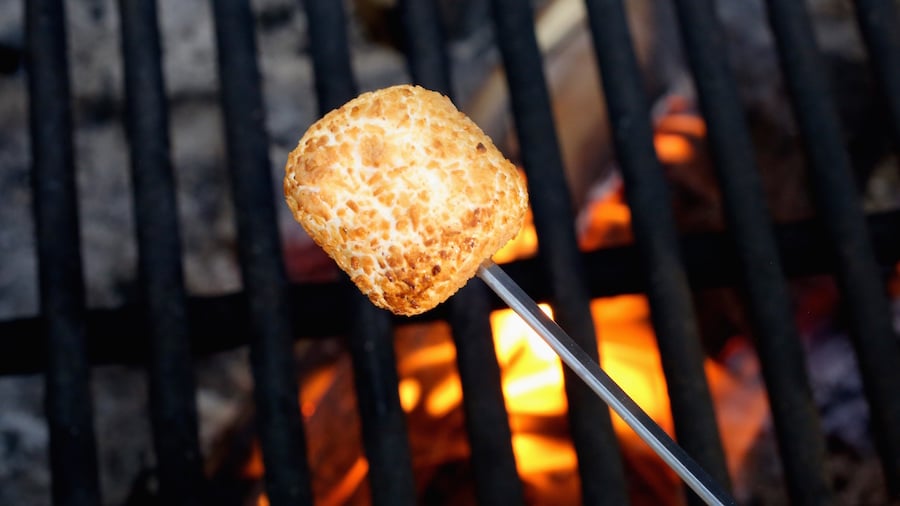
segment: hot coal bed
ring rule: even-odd
[[[103,489],[98,449],[149,432],[153,441],[146,473],[128,478],[126,504],[311,504],[321,469],[311,466],[312,431],[297,381],[322,343],[337,343],[346,351],[364,467],[350,469],[368,484],[362,501],[377,504],[451,503],[515,504],[539,502],[521,478],[491,328],[491,311],[501,306],[475,281],[446,303],[419,319],[400,319],[375,308],[345,281],[333,279],[331,265],[305,250],[286,252],[277,159],[304,128],[284,112],[325,113],[357,95],[360,68],[369,69],[367,87],[390,84],[400,76],[453,97],[473,95],[469,73],[484,75],[484,61],[462,57],[467,46],[447,38],[484,35],[472,26],[489,26],[489,44],[501,63],[515,130],[515,154],[528,179],[538,254],[504,266],[534,299],[550,301],[556,320],[594,357],[603,334],[592,315],[592,298],[644,293],[666,383],[674,434],[682,446],[721,483],[734,488],[704,364],[730,344],[708,337],[710,312],[704,292],[736,288],[765,387],[785,498],[796,504],[826,504],[847,496],[831,465],[830,406],[811,385],[818,376],[794,292],[798,279],[839,287],[835,315],[857,365],[845,374],[858,378],[867,409],[855,412],[876,465],[874,490],[860,496],[886,503],[900,498],[900,346],[891,317],[899,289],[900,212],[890,206],[866,214],[860,197],[885,160],[895,175],[900,144],[900,21],[890,0],[860,0],[844,7],[862,35],[875,112],[848,136],[845,89],[820,51],[810,12],[817,2],[770,0],[760,7],[791,109],[779,110],[795,125],[813,216],[784,222],[768,196],[767,164],[740,89],[748,67],[728,59],[727,1],[676,0],[671,8],[703,131],[697,135],[720,205],[720,230],[688,230],[678,208],[691,200],[672,188],[673,168],[658,134],[662,120],[680,107],[646,80],[647,67],[668,65],[645,58],[634,26],[626,21],[640,2],[593,0],[582,3],[593,57],[600,70],[607,128],[594,142],[610,146],[620,183],[629,218],[625,243],[580,251],[575,216],[590,198],[565,166],[531,3],[510,0],[355,2],[351,11],[369,21],[371,36],[404,49],[405,58],[379,61],[400,71],[378,73],[350,55],[360,37],[341,2],[213,0],[206,24],[215,35],[215,88],[224,128],[223,152],[233,212],[218,213],[214,222],[186,223],[178,163],[185,139],[170,133],[170,112],[193,93],[191,75],[165,75],[157,5],[151,1],[90,2],[73,8],[58,0],[24,1],[24,37],[4,44],[4,80],[27,76],[31,194],[39,315],[4,314],[0,368],[10,389],[18,376],[42,374],[45,413],[47,433],[53,504],[90,505],[112,501]],[[125,301],[98,308],[89,304],[91,251],[84,250],[76,169],[78,129],[74,129],[70,72],[77,77],[78,46],[68,45],[66,11],[117,21],[120,30],[122,102],[97,103],[73,113],[123,117],[130,154],[119,167],[130,174],[138,274]],[[423,487],[412,454],[412,421],[401,397],[395,341],[410,326],[436,322],[449,328],[459,380],[466,445],[462,479],[446,469]],[[607,407],[576,379],[565,374],[566,433],[577,457],[576,504],[641,502],[646,485],[623,456]],[[223,447],[202,451],[204,405],[196,405],[203,361],[234,348],[248,351],[252,397]],[[95,430],[95,412],[105,401],[91,392],[91,374],[110,364],[145,367],[149,424]],[[196,242],[192,229],[219,226],[223,215],[232,220],[239,276],[231,293],[191,294],[196,269],[214,271],[209,255],[183,256]],[[265,102],[273,86],[291,87],[292,63],[266,61],[266,44],[257,47],[257,30],[305,32],[293,55],[312,67],[309,86],[286,96],[292,104]],[[257,447],[265,497],[245,478]],[[670,503],[698,500],[680,492]],[[566,2],[540,2],[540,12]],[[6,456],[18,451],[7,436]],[[5,211],[5,224],[23,220]]]

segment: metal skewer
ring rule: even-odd
[[[479,268],[477,275],[528,324],[533,328],[574,372],[599,396],[674,470],[697,495],[710,505],[735,505],[735,500],[692,458],[665,433],[600,367],[583,349],[540,309],[536,303],[498,266],[492,260],[486,260]]]

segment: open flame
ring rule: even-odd
[[[512,444],[520,476],[532,492],[528,496],[547,499],[555,503],[578,502],[571,482],[577,483],[577,459],[564,422],[567,406],[560,358],[510,309],[495,311],[490,320],[512,435]],[[400,402],[409,419],[414,465],[466,457],[468,450],[466,442],[448,443],[459,437],[459,430],[434,429],[439,422],[454,419],[459,422],[463,392],[455,367],[456,351],[446,323],[399,327],[395,343],[397,347]],[[645,296],[625,295],[593,300],[590,307],[597,331],[602,368],[670,435],[674,434],[668,394]],[[759,382],[749,381],[712,360],[705,361],[705,368],[714,400],[730,473],[739,485],[739,468],[768,413],[764,393]],[[578,241],[582,249],[631,242],[630,214],[620,187],[593,201],[581,218]],[[660,120],[654,140],[660,161],[667,164],[683,163],[695,154],[687,137],[703,138],[706,124],[694,116],[672,114]],[[344,459],[343,474],[325,490],[313,488],[319,505],[358,503],[359,489],[364,486],[369,466],[360,448],[354,458]],[[663,482],[664,498],[678,497],[679,481],[620,418],[613,415],[613,427],[627,453],[658,462],[647,478],[658,489]],[[530,211],[524,227],[517,236],[493,257],[499,264],[534,255],[539,246]],[[306,377],[301,386],[301,408],[305,419],[312,420],[335,373],[326,371]],[[262,476],[262,463],[257,449],[244,471],[247,476]],[[415,436],[415,425],[425,420],[427,437]],[[742,364],[743,371],[757,367],[751,352]],[[552,318],[552,309],[547,303],[540,306]],[[262,494],[257,505],[269,503]],[[546,420],[554,421],[548,432]],[[319,444],[310,436],[310,445]],[[561,481],[567,489],[560,493]]]

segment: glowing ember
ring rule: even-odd
[[[681,135],[675,134],[658,133],[654,137],[654,146],[658,157],[661,163],[668,164],[683,164],[689,162],[694,159],[694,149],[690,141]]]
[[[425,404],[425,409],[427,413],[437,418],[443,417],[459,406],[462,398],[462,388],[458,376],[452,375],[437,383],[430,392]]]
[[[336,486],[324,497],[316,503],[325,506],[339,506],[347,503],[348,499],[353,495],[367,475],[368,471],[368,462],[364,457],[360,456],[346,474],[341,482]]]
[[[579,247],[583,250],[588,251],[597,249],[601,247],[617,246],[633,242],[631,226],[631,212],[624,200],[624,196],[621,191],[614,191],[590,202],[585,210],[579,218]]]
[[[246,478],[258,479],[262,477],[264,473],[264,467],[262,459],[262,455],[258,444],[254,444],[251,448],[250,455],[241,471],[241,475]]]
[[[402,409],[407,412],[412,411],[419,402],[422,394],[422,388],[420,383],[416,380],[412,378],[405,378],[399,382],[399,395]]]

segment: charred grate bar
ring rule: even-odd
[[[40,289],[40,309],[44,317],[42,333],[46,340],[47,356],[45,404],[49,426],[53,501],[60,505],[82,506],[97,505],[101,502],[89,386],[89,367],[85,343],[84,285],[82,270],[75,181],[65,20],[63,4],[60,0],[26,2],[26,23],[28,50],[30,124],[33,165],[32,179]]]
[[[888,0],[855,0],[854,4],[859,24],[870,54],[872,64],[880,82],[883,98],[887,104],[890,117],[895,152],[900,153],[900,18],[895,4]]]
[[[803,4],[793,0],[769,0],[768,7],[782,62],[810,165],[819,214],[826,225],[838,262],[838,278],[851,316],[855,348],[872,414],[873,426],[887,481],[895,493],[900,493],[900,431],[896,430],[900,425],[900,377],[895,372],[900,360],[900,352],[892,326],[889,306],[873,251],[862,208],[856,193],[848,155],[843,145],[838,115],[820,61],[810,23]]]
[[[121,0],[119,4],[124,58],[126,99],[126,125],[131,142],[132,174],[139,253],[139,276],[143,291],[144,321],[149,333],[149,378],[154,447],[157,456],[160,488],[159,498],[168,505],[202,505],[203,475],[199,442],[186,297],[181,266],[181,242],[178,230],[174,183],[169,151],[168,116],[162,71],[156,1]]]
[[[372,306],[347,283],[288,287],[280,255],[252,16],[248,0],[212,0],[231,180],[237,211],[240,259],[245,290],[239,295],[200,299],[185,296],[182,279],[154,2],[120,0],[142,289],[146,307],[85,311],[76,208],[63,5],[59,0],[26,1],[31,129],[42,317],[0,323],[12,353],[0,357],[0,374],[46,370],[54,503],[79,505],[100,504],[88,379],[90,363],[144,363],[149,358],[122,345],[118,336],[134,333],[133,318],[149,318],[148,328],[137,332],[150,352],[151,407],[163,497],[167,503],[203,503],[188,341],[199,354],[245,344],[249,334],[257,418],[271,504],[309,504],[312,495],[291,352],[292,339],[344,333],[352,355],[373,503],[413,504],[416,499],[404,414],[399,403],[392,333],[396,319]],[[727,205],[729,232],[679,240],[662,203],[668,199],[652,144],[648,112],[620,0],[589,0],[588,13],[628,199],[634,218],[635,246],[579,254],[571,227],[572,217],[528,2],[492,0],[493,17],[506,70],[541,246],[538,259],[510,264],[509,271],[532,294],[554,300],[560,323],[593,352],[597,347],[588,302],[592,296],[647,291],[669,388],[678,438],[721,481],[728,482],[703,372],[688,288],[741,282],[746,291],[792,500],[802,504],[828,501],[832,495],[824,471],[824,446],[788,304],[785,276],[837,271],[854,321],[855,338],[887,481],[894,497],[900,496],[900,412],[897,339],[890,327],[879,267],[900,261],[898,212],[865,218],[850,182],[848,161],[802,3],[769,0],[769,14],[813,172],[822,221],[772,227],[766,213],[749,137],[719,41],[721,37],[709,0],[677,0],[676,9],[710,134],[712,152]],[[497,306],[479,283],[471,283],[445,307],[421,318],[449,320],[456,346],[479,502],[486,504],[523,502],[488,324],[488,311]],[[606,407],[578,383],[566,378],[571,420],[585,503],[626,502],[625,479]],[[320,112],[337,107],[356,94],[341,2],[305,0]],[[447,59],[435,2],[401,1],[410,68],[414,81],[451,95]],[[900,99],[896,9],[887,0],[858,0],[858,16],[897,131]],[[28,340],[41,328],[46,342]]]
[[[736,89],[722,49],[723,38],[714,15],[712,4],[707,0],[677,0],[675,3],[685,47],[698,91],[702,111],[709,125],[709,136],[713,158],[720,185],[726,201],[725,214],[740,259],[749,310],[755,330],[755,338],[792,501],[809,504],[827,502],[832,494],[824,470],[825,445],[812,399],[799,336],[789,312],[790,302],[774,237],[771,229],[758,169]]]
[[[299,410],[297,376],[294,370],[292,345],[294,333],[290,310],[288,285],[281,257],[269,157],[252,13],[248,0],[213,0],[213,7],[222,102],[225,122],[230,177],[237,215],[238,249],[250,323],[250,357],[253,373],[256,420],[265,469],[266,490],[272,504],[311,504],[312,494],[306,455],[306,444]]]

